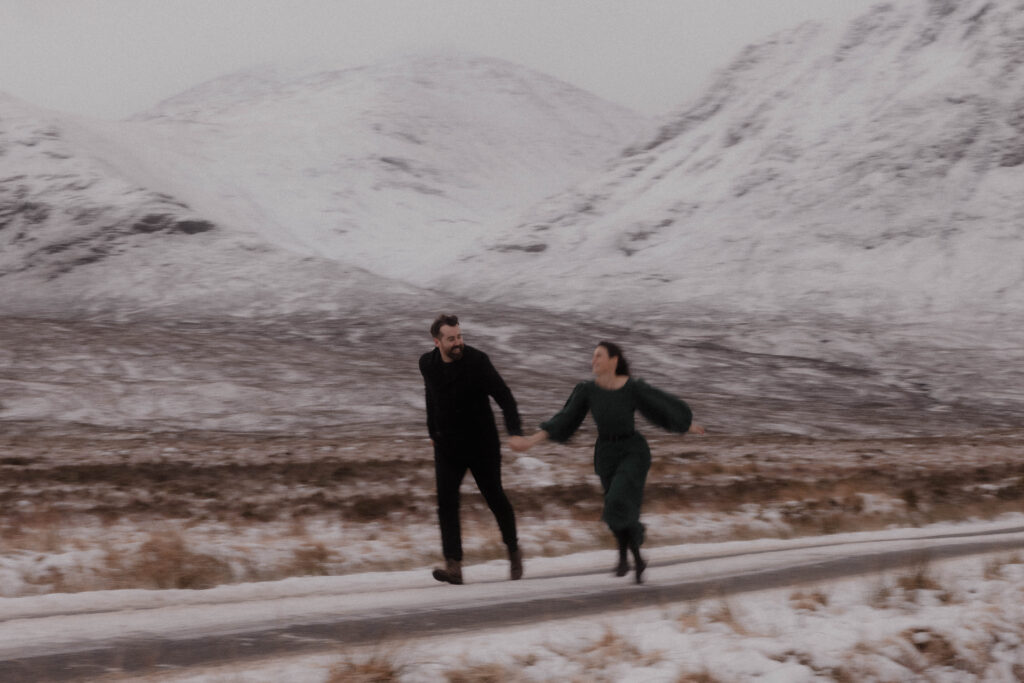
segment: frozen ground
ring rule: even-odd
[[[868,557],[865,567],[888,565],[869,559],[889,551],[968,543],[986,533],[1023,543],[1020,513],[997,523],[975,523],[837,535],[827,538],[692,544],[651,548],[648,584],[642,589],[593,569],[607,564],[607,553],[579,553],[558,558],[530,558],[524,582],[505,582],[505,561],[468,566],[466,587],[437,586],[425,570],[289,580],[196,591],[114,591],[1,600],[0,630],[4,670],[34,681],[54,674],[40,655],[123,648],[133,681],[555,681],[683,681],[1018,680],[1024,671],[1021,593],[1024,589],[1024,563],[1019,552],[1001,552],[952,561],[930,561],[850,579],[820,580],[792,586],[804,570],[841,558]],[[315,624],[346,619],[357,625],[361,617],[408,614],[415,623],[462,607],[470,620],[483,611],[510,615],[506,623],[491,617],[485,629],[442,619],[443,635],[409,640],[402,632],[369,646],[332,647]],[[248,654],[233,664],[173,670],[185,662],[210,661],[209,647],[190,661],[187,648],[170,651],[154,648],[154,661],[170,662],[155,653],[177,652],[170,672],[147,674],[138,654],[156,639],[207,639]],[[734,588],[716,589],[715,578],[728,586],[732,577],[783,570],[791,574],[788,588],[736,593]],[[58,677],[124,680],[123,673],[102,674],[96,662],[116,663],[117,656],[62,655],[80,668],[56,672]],[[563,608],[604,593],[616,610],[585,618],[565,618]],[[708,587],[690,600],[652,603],[649,595],[695,579]],[[502,606],[530,600],[536,619]],[[642,608],[622,611],[632,591]],[[253,657],[253,648],[276,657]]]
[[[0,474],[0,625],[36,636],[41,647],[75,625],[52,615],[71,605],[120,614],[93,622],[97,637],[144,604],[195,605],[219,596],[307,594],[315,604],[332,592],[409,583],[438,596],[426,569],[439,558],[431,462],[415,360],[430,345],[424,330],[434,312],[395,309],[384,300],[345,318],[49,320],[7,317],[0,326]],[[528,425],[557,411],[574,382],[586,377],[589,354],[599,338],[617,339],[629,350],[638,375],[687,399],[710,434],[702,439],[647,430],[655,455],[644,508],[652,555],[703,553],[844,538],[843,534],[934,532],[962,522],[1020,525],[1024,464],[1020,443],[1019,348],[966,331],[937,338],[929,331],[792,321],[663,320],[654,315],[607,324],[516,308],[478,307],[456,301],[468,342],[487,350],[512,387]],[[908,680],[1013,680],[1022,673],[1020,599],[1024,584],[1019,557],[1006,554],[822,585],[664,604],[659,608],[443,638],[397,642],[151,676],[152,680],[268,681],[405,680]],[[592,429],[588,423],[574,442],[506,456],[505,484],[515,505],[530,575],[607,565],[612,553],[600,516],[600,492],[591,468]],[[494,521],[471,485],[464,486],[464,530],[471,583],[500,577],[506,569]],[[175,623],[186,629],[221,612],[222,606]],[[275,613],[264,606],[238,607],[260,620]]]
[[[2,410],[0,440],[0,594],[12,596],[118,588],[199,588],[234,582],[424,566],[438,555],[431,453],[426,437],[416,356],[429,348],[427,317],[408,315],[373,319],[188,322],[6,319],[0,329]],[[1024,488],[1024,454],[1020,450],[1020,397],[1012,385],[1022,367],[1012,353],[975,346],[956,355],[909,336],[886,345],[880,332],[830,329],[828,345],[812,329],[795,326],[727,331],[710,325],[612,327],[522,310],[463,311],[467,341],[487,350],[514,390],[528,426],[557,411],[575,382],[586,377],[588,353],[599,338],[619,339],[631,351],[637,374],[687,399],[710,432],[706,438],[678,437],[646,429],[656,455],[644,502],[652,543],[800,536],[995,516],[1020,509]],[[521,535],[530,556],[551,556],[606,547],[609,539],[600,522],[600,491],[591,466],[592,433],[588,422],[573,443],[506,457],[505,484],[519,513]],[[468,482],[464,499],[466,547],[473,561],[493,559],[504,553],[490,515]]]

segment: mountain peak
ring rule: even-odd
[[[504,95],[511,101],[522,95],[534,94],[552,100],[551,105],[556,106],[563,101],[573,104],[584,102],[610,109],[618,109],[626,116],[640,117],[620,106],[605,102],[596,96],[550,76],[504,60],[467,53],[444,51],[435,51],[405,55],[371,64],[352,67],[339,67],[330,61],[310,60],[285,64],[264,64],[221,76],[165,100],[149,111],[141,113],[132,118],[139,120],[161,117],[210,120],[225,116],[237,116],[241,109],[279,104],[292,98],[303,100],[318,98],[326,100],[364,96],[364,90],[371,90],[376,97],[391,102],[422,97],[433,99],[448,97],[459,102],[466,102],[486,96]]]

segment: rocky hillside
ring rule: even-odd
[[[744,51],[697,101],[669,119],[654,136],[627,151],[611,170],[541,205],[466,266],[468,270],[506,274],[486,294],[504,298],[510,289],[523,299],[568,309],[645,302],[684,314],[697,310],[738,310],[761,314],[845,314],[887,320],[940,320],[1024,312],[1024,4],[1017,0],[918,1],[882,4],[842,29],[807,24]]]

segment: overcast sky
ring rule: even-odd
[[[713,70],[727,64],[742,47],[805,20],[845,21],[870,7],[877,0],[0,0],[0,90],[39,106],[101,118],[124,118],[201,82],[252,65],[308,59],[329,59],[341,68],[426,50],[451,49],[497,57],[535,68],[647,114],[664,114],[687,102],[705,84]]]

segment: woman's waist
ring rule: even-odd
[[[639,432],[632,430],[633,431],[613,432],[606,433],[602,432],[598,432],[598,442],[607,443],[612,443],[626,441],[640,436]]]

